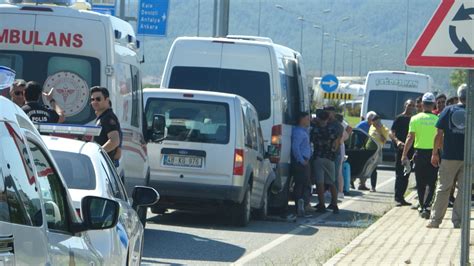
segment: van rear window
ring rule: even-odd
[[[367,110],[376,112],[383,119],[394,120],[396,116],[402,113],[404,109],[404,105],[407,100],[410,99],[414,100],[418,97],[422,95],[422,93],[399,91],[372,90],[369,93],[368,105]],[[392,99],[388,102],[387,99]]]
[[[229,115],[229,106],[225,103],[221,103],[202,101],[195,101],[171,99],[159,98],[151,98],[147,100],[146,109],[147,130],[151,131],[153,119],[154,115],[164,115],[166,120],[167,135],[166,139],[171,140],[189,142],[211,143],[216,144],[227,144],[229,141],[230,130]]]
[[[271,117],[271,102],[270,79],[269,74],[265,72],[230,69],[213,68],[176,66],[172,70],[169,84],[169,88],[197,90],[212,91],[236,94],[245,98],[254,105],[258,112],[259,120],[265,120]]]

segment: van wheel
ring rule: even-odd
[[[138,211],[137,212],[139,219],[142,224],[144,229],[145,229],[147,218],[146,219],[147,215],[147,209],[149,208],[145,207],[139,207]]]
[[[235,205],[233,209],[232,218],[232,219],[235,224],[235,225],[244,227],[247,226],[250,220],[251,211],[250,192],[250,187],[247,187],[244,197],[241,203]]]
[[[255,218],[260,220],[264,220],[267,218],[269,210],[269,205],[268,203],[269,199],[269,195],[270,191],[269,190],[265,193],[264,193],[262,201],[262,207],[259,209],[255,211]]]

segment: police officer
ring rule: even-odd
[[[65,119],[64,112],[60,106],[56,102],[53,97],[54,95],[54,88],[51,89],[49,93],[43,93],[42,88],[40,84],[34,81],[31,81],[26,84],[25,93],[25,97],[26,103],[22,107],[23,111],[28,115],[32,122],[41,123],[62,123]],[[40,102],[40,96],[43,94],[49,103],[53,110],[49,108]]]
[[[97,117],[96,121],[96,125],[102,127],[102,129],[99,136],[94,137],[94,141],[100,145],[107,152],[109,156],[114,162],[116,166],[118,166],[118,162],[120,150],[120,124],[118,120],[111,107],[108,90],[105,87],[96,86],[91,88],[91,105],[94,110]]]
[[[408,136],[403,151],[401,159],[402,163],[408,160],[408,153],[413,145],[415,149],[415,156],[414,160],[415,166],[416,185],[417,189],[420,206],[420,214],[422,218],[429,219],[431,203],[433,198],[436,183],[438,168],[431,164],[431,157],[434,144],[434,139],[437,131],[436,124],[438,120],[438,116],[434,115],[432,112],[436,102],[435,97],[432,93],[428,92],[423,95],[422,100],[422,104],[423,112],[419,113],[411,118],[409,125]]]

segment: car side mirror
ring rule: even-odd
[[[158,202],[160,197],[158,192],[153,188],[144,186],[135,186],[132,193],[133,204],[132,206],[135,210],[139,207],[144,207],[151,206],[157,203]]]
[[[120,207],[116,201],[100,197],[92,196],[87,196],[82,199],[81,204],[81,208],[83,220],[84,230],[99,230],[108,229],[116,226],[118,219]]]
[[[159,115],[159,114],[153,116],[151,139],[154,142],[159,142],[165,139],[166,137],[166,120],[164,115]]]

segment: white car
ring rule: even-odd
[[[146,219],[146,206],[155,204],[158,200],[158,193],[153,188],[137,186],[133,191],[133,204],[129,199],[113,163],[103,149],[96,143],[43,135],[43,139],[53,155],[66,182],[77,212],[81,213],[80,203],[83,198],[90,195],[103,197],[117,201],[120,205],[120,212],[117,227],[106,230],[98,231],[90,235],[93,246],[99,250],[108,265],[140,265],[142,255],[144,236],[144,229],[137,211],[140,206],[140,212],[144,214]],[[44,132],[40,127],[40,132]]]
[[[162,208],[179,209],[200,209],[207,206],[225,206],[231,215],[233,222],[241,227],[248,224],[252,210],[262,217],[267,215],[270,191],[275,177],[271,164],[264,150],[264,141],[257,113],[252,104],[240,96],[233,94],[186,90],[162,89],[144,89],[144,97],[146,104],[146,114],[148,129],[148,154],[150,158],[151,172],[150,185],[159,189],[162,197],[159,205],[151,208],[152,212],[159,213]]]
[[[0,96],[0,265],[98,265],[109,264],[104,262],[102,255],[91,243],[89,236],[95,234],[98,230],[89,235],[87,231],[112,228],[117,224],[119,205],[116,201],[94,196],[87,196],[82,199],[83,221],[77,216],[63,178],[52,156],[31,121],[20,108],[9,100]]]

